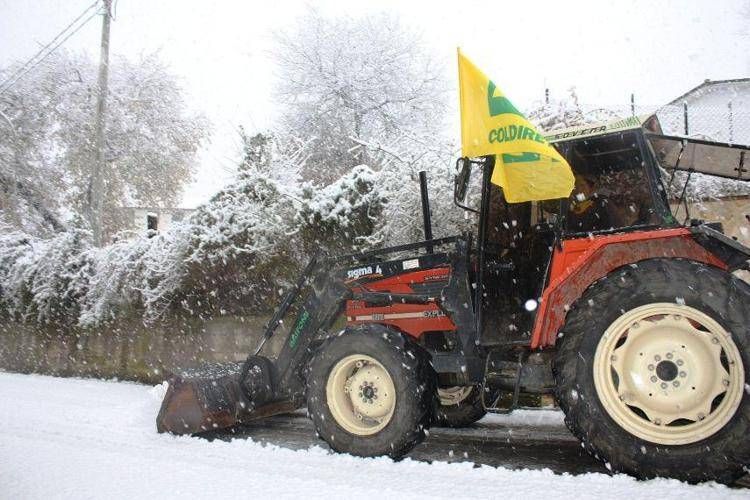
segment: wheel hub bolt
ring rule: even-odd
[[[658,379],[657,378],[656,376],[651,376],[651,378],[650,378],[652,382],[656,383]]]
[[[655,355],[654,358],[654,360],[658,362],[661,361],[661,356],[659,355]]]
[[[656,368],[655,367],[653,364],[649,364],[648,366],[648,370],[651,371],[652,371]]]
[[[667,389],[668,386],[666,382],[662,382],[661,384],[661,388],[663,389]]]
[[[684,363],[684,361],[680,359],[679,359],[675,361],[678,366],[682,366]]]
[[[725,379],[724,381],[723,379],[723,385],[727,387],[730,385],[730,381]]]
[[[719,343],[719,339],[715,337],[713,338],[712,339],[712,343],[717,344]]]
[[[673,386],[675,387],[679,387],[680,383],[680,382],[675,380],[674,382],[673,380]]]
[[[686,377],[686,373],[685,371],[681,371],[679,374],[679,376],[683,378]]]
[[[670,360],[673,358],[673,354],[671,353],[667,353],[666,356],[667,359]]]
[[[661,419],[658,418],[654,420],[654,423],[657,425],[661,425]]]

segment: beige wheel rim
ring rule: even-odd
[[[743,396],[745,375],[741,355],[730,335],[720,324],[704,313],[692,307],[671,303],[653,303],[628,311],[611,324],[600,340],[595,354],[593,366],[596,391],[605,409],[618,425],[633,435],[650,442],[667,445],[689,444],[707,438],[722,429],[735,413]]]
[[[473,386],[452,386],[454,387],[442,388],[438,388],[438,394],[441,406],[452,406],[460,404],[463,401],[470,395],[473,389]]]
[[[327,404],[336,422],[347,432],[361,436],[373,435],[386,427],[391,420],[396,406],[396,393],[392,378],[382,364],[372,357],[360,353],[346,357],[337,362],[329,374],[326,387]]]

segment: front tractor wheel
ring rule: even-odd
[[[618,270],[591,286],[570,311],[563,328],[555,369],[558,402],[566,414],[566,423],[591,453],[609,463],[612,469],[644,477],[666,476],[693,482],[716,480],[727,483],[742,475],[744,466],[750,463],[750,441],[745,437],[750,425],[750,397],[746,392],[750,351],[750,286],[725,272],[699,263],[675,259],[654,259]]]
[[[360,456],[387,456],[398,458],[409,452],[415,445],[422,441],[430,421],[433,402],[435,375],[429,372],[429,365],[421,352],[398,333],[378,325],[371,325],[351,329],[325,342],[318,350],[311,363],[307,376],[307,396],[308,412],[320,437],[334,450]]]

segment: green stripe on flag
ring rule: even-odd
[[[537,153],[527,152],[515,154],[509,153],[502,153],[502,159],[503,163],[507,164],[514,163],[533,162],[537,162],[541,160],[541,155]],[[558,160],[551,157],[547,159],[552,162],[558,162]]]
[[[497,86],[489,79],[488,88],[488,103],[490,115],[492,117],[502,114],[514,114],[525,118],[505,96],[493,96]]]

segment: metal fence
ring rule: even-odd
[[[691,102],[685,101],[680,104],[668,104],[658,109],[657,115],[664,132],[668,134],[685,135],[692,137],[704,138],[709,140],[728,143],[750,145],[750,105],[738,106],[734,100],[729,100],[725,102]]]
[[[750,145],[750,80],[735,87],[699,90],[686,95],[684,99],[666,105],[642,104],[637,103],[636,96],[631,95],[629,99],[620,104],[601,104],[575,103],[585,116],[593,121],[604,121],[608,119],[619,119],[631,116],[656,113],[664,133],[668,135],[682,135],[733,144]],[[553,105],[561,101],[550,101],[547,94],[546,103]]]

